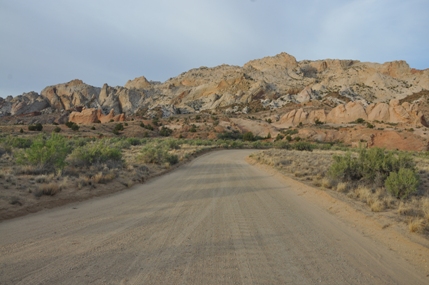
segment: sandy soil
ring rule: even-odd
[[[376,221],[369,219],[323,192],[246,162],[245,158],[252,150],[232,150],[209,153],[164,176],[156,178],[143,185],[137,185],[128,191],[73,204],[0,223],[0,284],[317,284],[429,284],[428,251],[427,244],[413,242],[399,235],[392,229],[378,226]]]

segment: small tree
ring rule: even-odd
[[[391,172],[387,178],[385,182],[385,187],[392,195],[398,199],[402,198],[406,198],[410,195],[416,192],[419,182],[419,178],[416,173],[412,170],[407,168],[400,168],[398,172]]]

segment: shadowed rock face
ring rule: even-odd
[[[214,112],[241,112],[245,105],[257,102],[261,103],[264,107],[273,109],[281,107],[288,103],[304,103],[316,100],[330,103],[334,109],[328,113],[321,112],[306,114],[296,109],[296,114],[288,114],[293,122],[318,118],[330,122],[346,121],[356,117],[365,119],[398,122],[407,121],[417,125],[421,120],[414,105],[395,105],[384,103],[394,99],[400,99],[424,90],[429,90],[429,69],[423,70],[411,69],[405,61],[398,61],[381,64],[360,62],[353,60],[338,60],[298,61],[290,54],[282,53],[275,56],[249,61],[243,67],[224,65],[211,68],[203,67],[192,69],[162,83],[148,81],[144,76],[129,80],[124,86],[111,87],[105,83],[101,88],[88,85],[80,80],[73,80],[69,82],[46,87],[40,94],[32,92],[14,98],[10,97],[0,101],[0,116],[11,115],[43,110],[50,107],[52,111],[71,110],[80,107],[100,109],[102,114],[107,115],[112,110],[117,114],[131,115],[144,109],[149,116],[162,109],[163,117],[178,113],[192,113],[207,110]]]

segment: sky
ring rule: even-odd
[[[40,92],[44,87],[79,79],[90,85],[101,87],[105,82],[111,86],[123,86],[128,80],[143,76],[150,80],[163,82],[193,68],[225,64],[242,66],[248,61],[285,52],[294,56],[299,60],[348,59],[381,63],[397,60],[406,60],[411,67],[419,69],[429,68],[429,0],[212,0],[152,0],[0,0],[0,97],[14,96],[31,91]]]

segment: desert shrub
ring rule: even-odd
[[[283,139],[285,137],[279,133],[279,135],[278,133],[275,139],[275,141],[278,141]]]
[[[55,127],[53,131],[56,133],[59,133],[61,130],[61,128],[59,127]]]
[[[42,195],[53,196],[57,194],[57,193],[61,191],[61,186],[57,183],[50,183],[46,184],[43,184],[39,186],[38,193],[39,191],[38,195],[36,194],[34,195],[39,197]]]
[[[360,124],[364,123],[366,121],[362,118],[357,118],[359,119],[356,119],[355,123]]]
[[[385,186],[388,191],[395,197],[399,199],[400,198],[406,198],[410,195],[416,192],[419,184],[419,178],[417,174],[412,169],[406,168],[400,168],[398,172],[391,172],[387,178],[385,182]]]
[[[4,141],[4,144],[10,147],[23,149],[28,148],[32,145],[32,140],[30,139],[15,137],[11,136],[7,136]]]
[[[126,139],[130,145],[135,146],[143,144],[143,141],[142,140],[137,138],[131,138],[133,137],[129,138]]]
[[[311,143],[307,142],[299,141],[293,144],[292,143],[292,148],[299,151],[313,151],[314,147]]]
[[[94,183],[98,183],[103,184],[111,181],[115,179],[116,178],[116,174],[114,172],[110,172],[105,174],[102,172],[100,172],[96,174],[92,177],[92,179]]]
[[[70,122],[66,122],[65,125],[74,131],[78,131],[80,127],[75,123],[73,122],[68,121]]]
[[[174,131],[168,128],[163,126],[160,131],[159,134],[162,136],[170,136],[173,132]]]
[[[119,123],[115,125],[114,130],[121,131],[125,130],[124,129],[124,125],[121,123]]]
[[[168,148],[169,149],[180,149],[180,144],[178,140],[174,139],[168,139],[163,142]]]
[[[300,132],[296,129],[289,129],[283,132],[285,135],[292,135],[297,134]]]
[[[292,148],[291,144],[287,141],[283,141],[282,140],[274,142],[274,147],[280,149],[290,149]]]
[[[149,124],[145,125],[144,123],[141,123],[141,125],[139,125],[146,129],[153,131],[154,130],[153,126]]]
[[[52,133],[50,137],[46,139],[41,135],[36,138],[30,147],[26,149],[22,152],[18,154],[17,162],[21,164],[28,164],[36,166],[40,169],[48,171],[52,171],[56,169],[61,169],[66,165],[65,160],[71,149],[65,137],[55,133]]]
[[[43,127],[41,123],[38,123],[34,125],[29,125],[28,128],[29,131],[42,131],[43,129]]]
[[[192,124],[189,130],[189,132],[197,132],[197,126],[194,124]]]
[[[152,120],[152,123],[154,126],[158,126],[159,124],[159,118],[158,117],[154,117]]]
[[[82,137],[78,138],[74,138],[68,141],[68,143],[73,150],[74,148],[86,145],[88,142],[93,141],[94,141],[94,138],[85,138]]]
[[[254,141],[255,139],[255,137],[252,132],[247,132],[245,133],[244,133],[242,138],[244,142],[245,141]]]
[[[145,145],[142,149],[141,149],[139,158],[145,163],[149,163],[160,164],[167,162],[171,164],[175,164],[179,161],[177,155],[171,154],[170,155],[169,150],[166,144],[155,142],[153,143]]]
[[[354,156],[349,152],[342,156],[333,156],[334,161],[328,170],[328,174],[332,179],[336,179],[342,181],[360,181],[367,184],[372,184],[378,187],[380,186],[384,186],[386,179],[390,176],[392,176],[390,184],[391,182],[399,180],[394,176],[399,173],[400,169],[407,169],[406,173],[402,170],[402,175],[411,175],[408,173],[413,173],[417,175],[414,168],[415,164],[410,155],[403,153],[397,153],[378,148],[373,148],[369,150],[363,148],[359,150],[358,156]],[[402,198],[402,192],[399,196],[398,198]]]
[[[218,139],[225,140],[233,140],[242,139],[243,135],[240,133],[236,131],[232,131],[234,132],[226,132],[220,133],[217,135]]]
[[[315,78],[317,77],[317,69],[314,67],[308,64],[305,65],[300,68],[300,69],[304,76],[304,77]]]
[[[115,165],[122,164],[122,154],[120,149],[108,140],[104,139],[96,142],[89,143],[83,146],[75,148],[71,154],[69,155],[68,159],[73,165],[80,166],[89,166],[93,164],[99,164],[104,163],[111,166]]]

